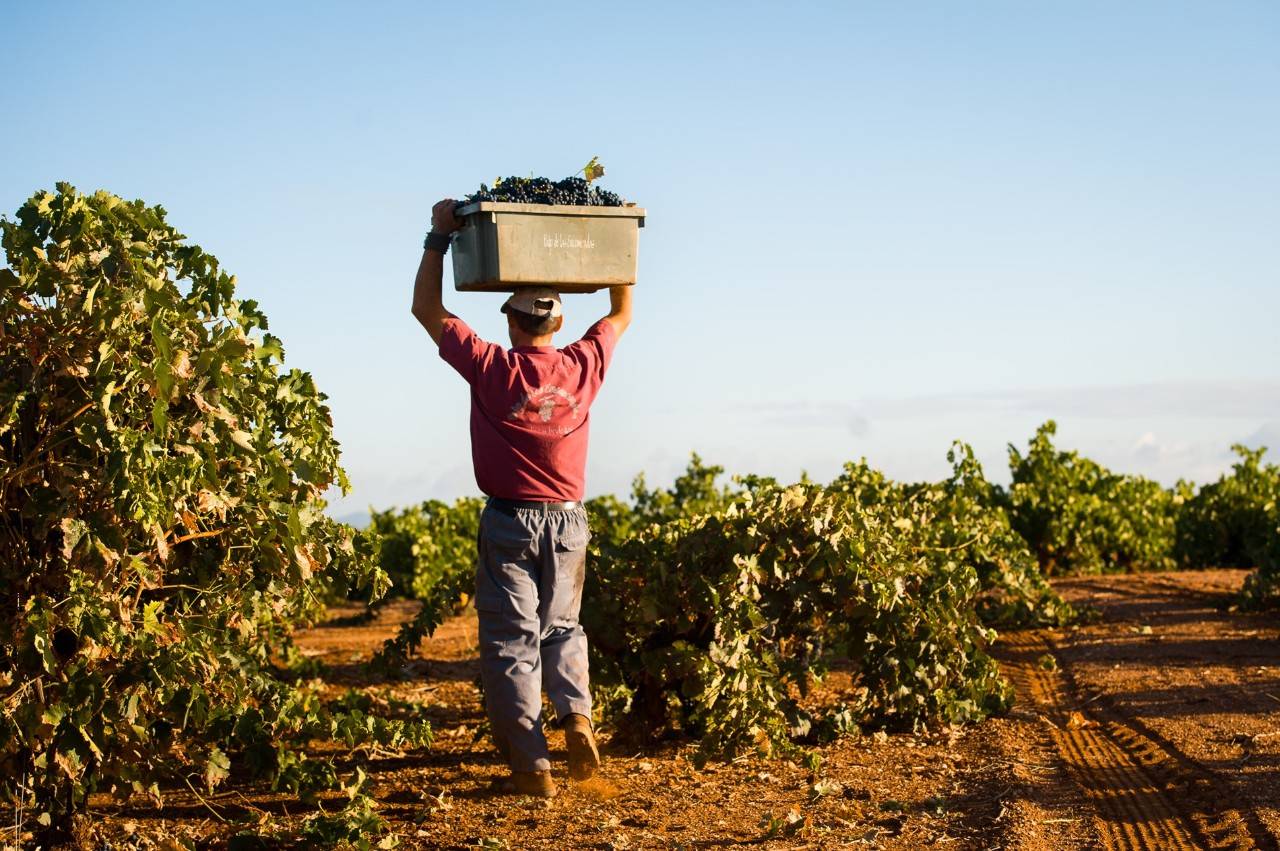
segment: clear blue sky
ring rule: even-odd
[[[940,476],[951,438],[971,440],[994,478],[1004,478],[1004,443],[1025,441],[1041,419],[1057,417],[1062,441],[1120,469],[1171,480],[1216,476],[1233,441],[1280,443],[1280,6],[1273,2],[685,4],[647,3],[155,4],[8,4],[1,26],[0,210],[12,211],[34,190],[63,180],[165,205],[172,221],[239,276],[241,294],[260,300],[293,365],[312,371],[329,397],[355,491],[336,512],[471,493],[465,385],[440,361],[407,307],[431,203],[507,173],[567,176],[597,154],[609,169],[604,184],[648,208],[634,322],[593,413],[589,490],[624,491],[636,471],[667,482],[694,449],[735,471],[827,478],[862,454],[897,477]],[[502,338],[499,297],[447,292],[446,303],[487,337]],[[580,333],[607,308],[604,293],[567,300],[567,337]]]

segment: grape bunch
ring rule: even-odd
[[[486,201],[557,205],[592,206],[623,206],[623,201],[616,193],[593,186],[585,179],[575,176],[556,181],[540,177],[523,178],[514,176],[497,180],[491,188],[483,184],[478,191],[467,196],[461,204]]]

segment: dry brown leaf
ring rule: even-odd
[[[1096,728],[1098,725],[1096,721],[1088,718],[1078,711],[1072,711],[1069,716],[1066,725],[1068,729],[1083,729]]]

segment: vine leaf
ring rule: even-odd
[[[588,184],[601,177],[606,173],[604,167],[599,161],[598,156],[593,156],[589,163],[581,170]]]
[[[211,751],[205,767],[204,776],[206,786],[211,792],[224,780],[230,776],[230,761],[227,755],[215,746]]]

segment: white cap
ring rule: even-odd
[[[540,318],[562,316],[562,302],[558,291],[549,287],[533,286],[522,286],[516,288],[514,293],[505,301],[500,310],[505,313],[509,309]]]

